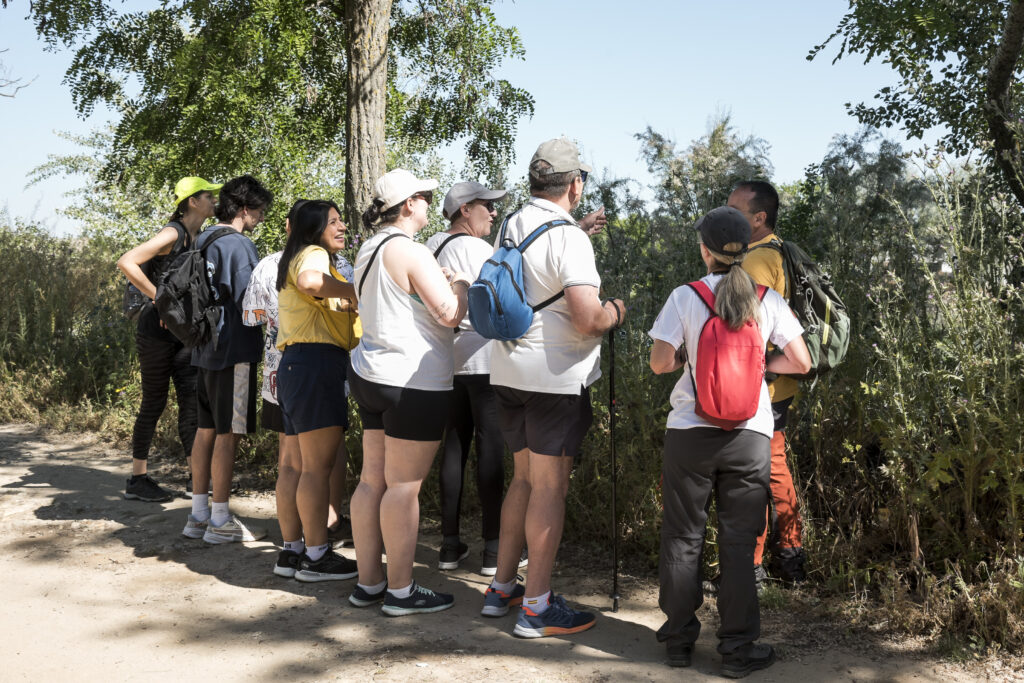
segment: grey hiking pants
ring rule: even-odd
[[[702,559],[706,522],[712,494],[716,495],[721,582],[718,594],[718,608],[720,620],[718,653],[729,654],[760,636],[759,607],[755,583],[753,556],[756,539],[765,527],[765,509],[768,501],[770,472],[770,442],[767,436],[748,430],[727,431],[710,427],[667,431],[663,451],[663,491],[664,517],[661,537],[659,606],[668,618],[657,633],[658,640],[672,644],[695,644],[702,626],[695,613],[703,603]]]

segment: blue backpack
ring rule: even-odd
[[[556,301],[564,295],[564,290],[535,306],[528,305],[525,295],[522,272],[522,254],[538,237],[551,228],[571,224],[567,219],[556,219],[543,224],[528,235],[518,246],[504,236],[509,219],[507,217],[502,225],[498,249],[482,266],[479,276],[468,290],[469,317],[475,331],[486,338],[507,341],[519,339],[530,328],[534,313]]]

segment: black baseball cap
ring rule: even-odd
[[[751,238],[751,227],[748,220],[741,212],[734,208],[725,206],[713,209],[695,223],[694,227],[700,234],[703,244],[712,251],[728,256],[738,256],[746,252]],[[725,246],[732,243],[741,243],[742,247],[739,251],[725,249]]]

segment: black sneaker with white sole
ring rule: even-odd
[[[294,578],[298,569],[302,554],[286,549],[282,549],[279,554],[273,571],[275,575],[287,578]]]
[[[384,600],[387,594],[387,588],[386,584],[382,590],[376,593],[370,593],[357,583],[355,588],[349,597],[349,603],[356,607],[365,607],[375,604]]]
[[[328,542],[334,547],[351,547],[353,544],[351,520],[347,516],[341,515],[333,527],[328,527]]]
[[[315,582],[352,579],[358,575],[357,565],[355,561],[342,556],[329,549],[320,559],[313,561],[305,553],[301,558],[294,578],[303,582]]]
[[[497,567],[497,552],[490,551],[485,548],[482,555],[481,569],[480,574],[484,576],[495,576]],[[525,547],[522,552],[518,567],[523,568],[528,565],[528,555],[527,550]]]
[[[458,568],[460,562],[468,556],[469,552],[468,545],[460,542],[456,545],[443,544],[440,550],[438,568],[441,570],[454,570]]]
[[[147,475],[138,475],[130,477],[126,481],[126,486],[124,498],[128,500],[138,500],[148,502],[162,502],[171,500],[172,494],[161,487],[152,479]]]
[[[450,608],[454,605],[454,596],[450,594],[438,593],[422,587],[413,582],[411,594],[405,598],[396,598],[392,592],[387,592],[381,609],[382,613],[388,616],[400,616],[413,614],[438,612]]]

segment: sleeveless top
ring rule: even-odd
[[[364,243],[357,254],[354,271],[354,281],[359,295],[358,308],[363,330],[361,342],[351,353],[352,368],[363,379],[380,384],[429,391],[444,391],[453,389],[453,330],[437,323],[417,295],[408,293],[396,284],[383,266],[384,254],[396,240],[390,240],[370,263],[370,259],[377,247],[387,236],[395,234],[404,235],[402,230],[394,226],[385,226]]]

